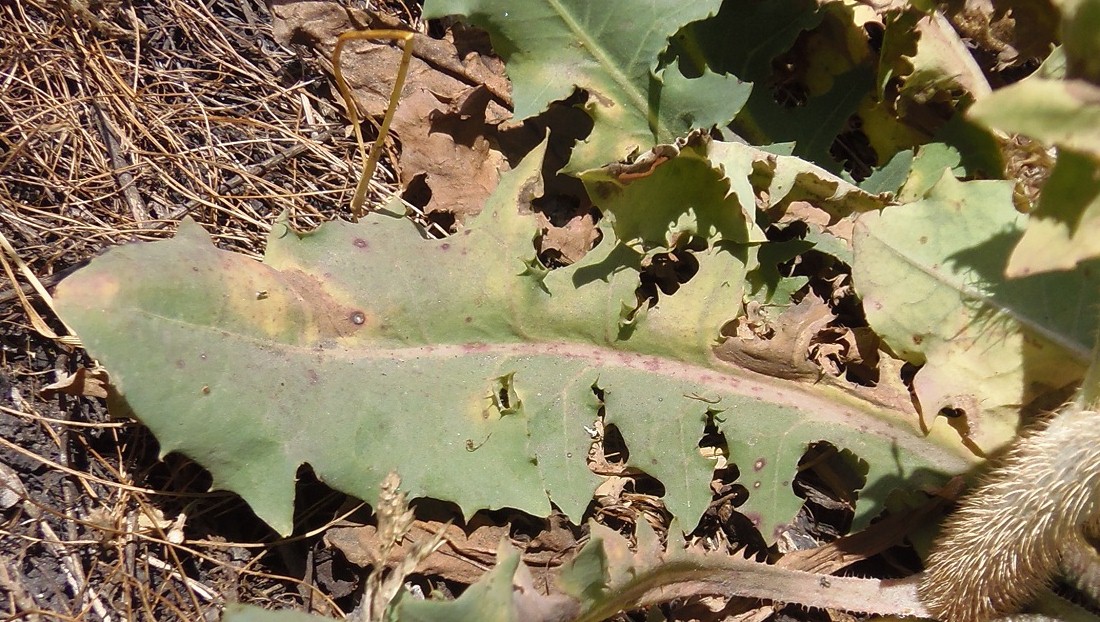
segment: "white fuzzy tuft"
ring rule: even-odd
[[[1085,526],[1100,520],[1100,413],[1069,406],[1042,428],[1022,438],[980,488],[962,502],[958,511],[950,518],[931,556],[920,589],[922,600],[938,618],[952,622],[982,622],[1020,611],[1057,575],[1063,546],[1068,542],[1079,542]]]

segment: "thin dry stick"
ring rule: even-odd
[[[0,559],[0,587],[8,592],[10,599],[16,608],[12,613],[19,612],[27,620],[31,622],[38,622],[42,618],[36,613],[40,610],[32,595],[17,578],[18,574],[13,572],[9,572],[8,561]]]
[[[125,201],[129,206],[133,217],[138,227],[144,227],[150,219],[150,215],[140,193],[134,184],[134,175],[130,172],[131,166],[124,158],[121,152],[122,148],[101,107],[93,99],[91,106],[95,113],[97,126],[115,171],[119,188]]]
[[[352,217],[357,220],[365,214],[363,207],[369,185],[382,151],[387,134],[400,98],[401,91],[406,78],[413,50],[413,38],[415,33],[395,30],[365,30],[345,32],[339,36],[332,57],[333,71],[337,86],[345,102],[346,107],[357,141],[364,164],[351,205]],[[368,157],[359,122],[357,107],[342,73],[340,61],[344,45],[350,40],[381,39],[403,42],[403,53],[386,113]]]
[[[11,282],[16,293],[35,330],[48,339],[52,339],[66,344],[79,346],[80,342],[73,332],[62,320],[62,324],[68,332],[70,336],[59,336],[50,328],[32,306],[20,287],[6,257],[11,258],[42,299],[52,310],[53,304],[52,298],[31,270],[23,261],[4,235],[0,232],[0,264]]]
[[[93,609],[103,622],[110,622],[112,618],[96,591],[89,583],[81,565],[75,555],[66,551],[57,535],[43,518],[38,518],[39,528],[44,538],[43,542],[61,562],[61,567],[71,588],[75,594],[83,594],[84,599]]]
[[[155,557],[150,554],[146,554],[145,561],[151,566],[160,570],[167,571],[170,577],[185,584],[189,590],[193,592],[205,601],[210,602],[216,601],[221,602],[224,600],[217,592],[201,583],[183,574],[171,565]]]

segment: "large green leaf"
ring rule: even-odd
[[[370,500],[386,472],[398,470],[410,495],[456,501],[468,515],[482,508],[512,507],[545,516],[552,501],[579,521],[599,480],[585,465],[591,439],[586,431],[601,407],[592,389],[601,390],[606,420],[618,426],[630,450],[630,463],[665,483],[665,503],[684,525],[694,525],[709,502],[712,465],[697,449],[709,418],[723,431],[751,496],[743,508],[770,537],[786,525],[802,503],[790,487],[806,444],[823,439],[854,452],[871,466],[858,509],[860,521],[870,517],[897,485],[919,486],[965,469],[971,459],[951,434],[925,439],[911,418],[826,387],[800,387],[740,371],[719,360],[713,351],[722,321],[734,317],[745,281],[744,246],[722,236],[748,230],[745,212],[715,216],[731,207],[723,196],[682,204],[683,216],[695,210],[697,221],[731,223],[702,231],[707,247],[695,252],[700,272],[672,295],[664,295],[645,313],[623,316],[636,302],[643,252],[616,242],[613,229],[604,229],[604,242],[577,264],[547,273],[534,259],[535,220],[516,211],[541,193],[541,148],[505,177],[485,211],[470,227],[445,240],[424,240],[406,220],[379,212],[356,224],[332,222],[309,234],[297,234],[281,224],[274,228],[263,263],[214,249],[200,227],[187,223],[171,241],[116,248],[58,286],[56,308],[109,370],[119,399],[156,433],[164,452],[182,451],[212,471],[214,486],[239,492],[279,532],[290,532],[295,473],[304,462],[335,488]],[[639,231],[671,189],[700,175],[698,155],[685,154],[691,165],[659,166],[669,172],[636,179],[639,202],[616,214],[616,226]]]
[[[714,15],[721,3],[715,0],[684,3],[676,0],[657,0],[643,3],[621,0],[592,3],[585,0],[532,0],[518,3],[507,0],[427,0],[424,9],[426,18],[460,14],[490,33],[494,49],[505,61],[513,86],[515,117],[522,119],[540,113],[549,103],[566,97],[577,87],[590,93],[585,108],[595,122],[591,135],[576,149],[566,170],[583,171],[625,158],[635,149],[644,151],[655,144],[669,142],[693,129],[728,124],[748,97],[752,86],[733,77],[706,72],[696,79],[686,79],[676,64],[658,69],[657,57],[669,45],[669,37],[684,25]]]
[[[1096,326],[1094,310],[1100,302],[1100,277],[1096,270],[1046,274],[1008,281],[1003,275],[1008,256],[1021,236],[1027,219],[1013,208],[1011,181],[960,182],[947,171],[920,201],[861,216],[856,226],[853,280],[863,299],[868,322],[898,356],[920,366],[913,383],[926,419],[946,408],[966,413],[970,439],[984,452],[993,451],[1016,436],[1020,408],[1044,393],[1066,389],[1081,377]],[[948,426],[941,418],[932,428]]]

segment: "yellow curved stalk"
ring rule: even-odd
[[[364,163],[351,205],[352,218],[356,220],[365,214],[364,205],[369,184],[376,167],[397,106],[411,59],[414,33],[396,30],[358,30],[342,33],[338,38],[332,56],[334,77],[339,91],[344,100],[349,118],[356,137],[362,159]],[[360,127],[357,107],[342,73],[340,59],[344,46],[349,40],[379,39],[402,42],[403,53],[387,109],[375,140],[368,155]]]

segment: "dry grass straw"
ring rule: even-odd
[[[26,0],[0,3],[0,232],[32,273],[47,286],[105,248],[130,241],[167,237],[184,215],[203,223],[220,246],[259,257],[272,221],[285,210],[302,229],[346,215],[360,166],[335,89],[307,51],[282,48],[271,39],[269,14],[262,0],[140,0],[132,3]],[[30,282],[17,285],[7,276],[0,279],[0,380],[13,377],[23,393],[10,392],[4,380],[0,411],[0,464],[23,464],[21,501],[0,511],[0,589],[10,616],[33,620],[210,620],[228,599],[289,606],[311,600],[318,611],[339,611],[316,587],[265,572],[266,545],[180,538],[177,515],[162,516],[160,508],[181,508],[188,525],[215,524],[234,502],[230,496],[203,493],[204,485],[171,480],[195,477],[194,468],[157,465],[147,433],[133,423],[106,421],[101,404],[84,398],[47,401],[26,387],[42,387],[58,371],[90,363],[78,352],[36,337],[14,287],[36,296]],[[392,193],[392,167],[383,166],[371,188],[373,201]],[[53,573],[57,584],[53,592],[38,589]],[[158,483],[150,483],[150,472],[160,469]]]
[[[56,3],[33,0],[1,7],[5,35],[0,52],[0,162],[0,220],[14,245],[41,276],[94,254],[102,247],[124,241],[160,237],[186,214],[207,225],[223,245],[258,256],[273,215],[288,209],[303,226],[316,225],[346,208],[357,172],[342,110],[334,104],[327,77],[272,41],[263,2],[225,0],[208,5],[196,0],[175,0],[132,7],[114,5],[94,13],[73,8],[59,13]]]

